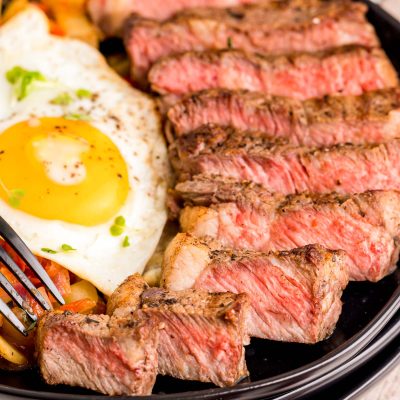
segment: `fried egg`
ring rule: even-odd
[[[156,247],[167,218],[165,203],[168,174],[167,150],[160,129],[160,123],[153,99],[137,91],[110,69],[99,52],[81,41],[49,35],[47,17],[38,8],[31,6],[0,28],[0,213],[18,233],[35,254],[55,261],[80,277],[93,283],[99,290],[108,295],[128,276],[136,272],[141,273]]]

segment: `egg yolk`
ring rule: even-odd
[[[117,214],[127,198],[129,187],[127,167],[118,149],[108,137],[85,121],[74,121],[61,118],[42,118],[19,123],[9,128],[0,134],[0,197],[20,210],[37,217],[52,220],[59,220],[80,225],[91,226],[104,223]]]

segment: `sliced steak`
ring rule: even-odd
[[[116,36],[121,35],[124,22],[131,13],[136,13],[144,17],[159,20],[163,20],[169,18],[174,14],[186,8],[195,7],[230,7],[245,4],[255,3],[260,0],[144,0],[140,1],[134,0],[88,0],[87,8],[91,18],[98,27],[108,36]]]
[[[249,304],[246,294],[218,293],[212,294],[193,290],[187,290],[179,292],[172,292],[158,288],[147,288],[140,293],[144,285],[143,280],[139,275],[134,275],[126,280],[111,297],[106,312],[117,318],[130,318],[131,312],[137,310],[140,314],[157,320],[162,328],[160,332],[160,342],[158,350],[159,358],[159,373],[182,379],[212,382],[219,386],[229,386],[234,384],[243,377],[248,375],[243,345],[249,343],[244,324]]]
[[[400,190],[400,139],[394,139],[382,144],[355,145],[349,144],[317,148],[296,147],[284,144],[283,140],[272,141],[264,136],[240,134],[229,128],[208,127],[179,138],[171,148],[171,160],[179,175],[181,180],[187,180],[192,176],[200,174],[219,175],[239,181],[252,181],[260,184],[272,192],[277,192],[285,195],[306,192],[327,193],[331,192],[348,193],[358,193],[370,190]]]
[[[209,123],[224,126],[232,126],[240,130],[259,131],[275,137],[284,137],[294,144],[310,146],[324,146],[349,142],[356,144],[369,143],[380,143],[400,136],[400,88],[390,88],[366,93],[360,96],[329,96],[319,99],[312,99],[303,101],[287,98],[267,96],[260,93],[241,91],[232,91],[217,89],[198,93],[187,98],[170,109],[168,113],[169,122],[172,128],[169,140],[173,140],[174,135],[181,136]]]
[[[169,95],[172,100],[167,97],[165,101],[169,103],[183,95],[201,90],[217,88],[232,89],[245,89],[278,96],[286,96],[302,100],[331,94],[352,95],[360,95],[364,92],[383,88],[396,86],[398,82],[396,72],[382,49],[368,49],[356,46],[348,46],[342,48],[316,53],[307,53],[284,56],[264,56],[256,54],[247,54],[238,50],[228,50],[197,52],[190,52],[165,58],[154,64],[149,73],[149,80],[154,90],[163,95]]]
[[[191,287],[214,292],[218,291],[245,292],[250,296],[251,305],[247,320],[248,333],[252,336],[282,341],[306,343],[315,343],[328,337],[333,331],[340,314],[342,305],[340,298],[348,282],[348,274],[346,266],[346,256],[344,252],[327,250],[318,245],[312,245],[290,251],[265,254],[247,251],[216,250],[209,247],[206,242],[202,242],[186,234],[179,234],[168,247],[164,260],[163,283],[166,287],[179,290]]]
[[[45,315],[40,322],[37,335],[37,351],[40,370],[47,384],[64,384],[74,386],[79,386],[109,395],[122,395],[131,396],[151,394],[157,373],[157,363],[158,325],[144,315],[139,319],[132,319],[127,323],[102,315],[87,315],[52,312]]]
[[[190,9],[165,22],[146,19],[137,15],[132,15],[127,22],[125,33],[125,41],[127,50],[133,65],[132,76],[135,81],[145,81],[149,70],[153,63],[163,57],[189,51],[216,50],[231,47],[251,52],[271,54],[281,54],[295,52],[313,52],[351,44],[357,44],[369,47],[378,47],[379,43],[373,28],[366,20],[365,15],[367,7],[360,3],[350,3],[346,0],[337,2],[323,2],[313,7],[291,7],[267,4],[251,5],[227,9]]]
[[[186,206],[181,213],[180,220],[183,231],[201,237],[210,237],[217,240],[227,247],[265,251],[287,250],[313,243],[319,243],[328,248],[345,250],[349,256],[350,279],[363,280],[378,281],[393,271],[396,267],[399,252],[400,220],[400,193],[396,191],[374,191],[351,195],[326,194],[322,195],[303,194],[288,197],[271,194],[258,185],[247,183],[224,182],[215,177],[211,179],[199,177],[194,181],[178,184],[176,188],[177,195],[184,200]]]

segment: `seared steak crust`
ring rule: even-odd
[[[170,95],[175,98],[189,93],[207,89],[220,88],[235,90],[242,89],[261,92],[266,94],[296,98],[302,100],[331,94],[352,95],[361,95],[363,92],[395,86],[399,83],[394,69],[383,50],[376,48],[372,49],[356,46],[347,46],[337,49],[314,53],[301,53],[284,56],[264,56],[257,54],[250,54],[237,50],[228,50],[197,52],[189,52],[179,55],[167,57],[154,64],[149,73],[149,80],[154,90],[163,95]]]
[[[118,318],[127,316],[132,310],[140,309],[140,297],[143,292],[149,288],[148,284],[147,284],[140,274],[134,274],[126,279],[113,293],[109,298],[107,304],[107,314]]]
[[[273,194],[261,186],[252,182],[248,181],[237,182],[229,178],[224,179],[219,176],[213,176],[197,175],[192,180],[178,183],[172,193],[177,201],[181,201],[184,206],[210,206],[214,204],[234,202],[239,202],[258,199],[262,202],[271,203],[274,205],[278,201],[287,197],[277,194]]]
[[[142,292],[144,280],[138,275],[134,275],[126,280],[110,298],[107,312],[115,317],[129,319],[132,312],[136,310],[140,314],[155,320],[161,325],[160,342],[158,350],[159,360],[158,372],[164,375],[169,375],[182,379],[212,382],[220,386],[229,386],[234,384],[240,379],[248,374],[243,345],[248,343],[248,339],[244,328],[245,319],[248,308],[248,298],[245,294],[219,293],[212,294],[193,290],[173,292],[158,288],[145,288]]]
[[[126,322],[103,315],[87,315],[52,312],[45,315],[40,321],[37,336],[37,350],[40,369],[45,381],[49,384],[65,384],[75,386],[79,386],[109,395],[125,395],[130,396],[151,394],[157,373],[157,364],[158,326],[146,316],[133,315],[133,321]]]
[[[313,343],[325,339],[333,330],[341,311],[341,294],[348,281],[348,273],[346,267],[346,256],[344,252],[327,250],[318,245],[313,245],[285,252],[265,254],[247,251],[235,251],[209,248],[209,242],[203,242],[187,234],[178,234],[168,247],[164,260],[163,281],[164,286],[179,290],[192,287],[210,291],[220,291],[247,292],[251,300],[250,312],[247,319],[247,327],[249,335],[268,339],[307,343]]]
[[[180,220],[183,231],[188,232],[200,237],[212,237],[228,247],[250,249],[262,251],[286,250],[317,242],[328,248],[345,250],[349,256],[350,278],[354,280],[363,280],[378,281],[395,269],[399,251],[400,219],[400,193],[396,191],[374,191],[351,195],[328,194],[322,195],[305,193],[287,197],[270,193],[260,186],[250,183],[223,182],[216,177],[211,180],[204,177],[200,177],[193,181],[178,184],[176,188],[177,196],[184,199],[186,205],[181,214]]]
[[[144,17],[159,20],[167,19],[177,12],[186,8],[197,7],[230,7],[245,4],[255,3],[260,0],[146,0],[142,1],[132,0],[88,0],[87,8],[91,18],[98,27],[104,32],[106,36],[115,36],[122,35],[123,26],[124,22],[132,13],[136,13]],[[301,0],[304,2],[308,0]]]
[[[176,153],[178,161],[171,157],[174,164],[176,164],[178,170],[184,170],[184,165],[180,166],[179,162],[185,163],[190,159],[205,155],[211,155],[220,153],[227,154],[235,154],[248,155],[260,153],[281,153],[292,149],[296,150],[301,148],[290,145],[285,138],[273,138],[264,134],[263,132],[253,132],[239,131],[234,128],[229,126],[225,127],[210,125],[205,125],[186,135],[178,138],[170,147],[170,152],[172,156]]]
[[[303,102],[295,99],[267,96],[261,93],[216,89],[193,94],[171,108],[168,112],[168,120],[173,129],[168,140],[174,141],[173,135],[181,136],[199,128],[206,124],[214,124],[224,126],[232,126],[239,130],[246,130],[250,132],[259,131],[271,136],[287,138],[292,144],[311,146],[324,146],[348,142],[356,144],[369,143],[378,143],[400,136],[400,88],[391,88],[366,93],[360,96],[328,96],[318,99],[310,99]]]
[[[359,193],[369,190],[400,190],[400,139],[396,139],[380,144],[352,145],[348,144],[317,148],[295,147],[280,142],[272,142],[263,135],[240,135],[232,132],[232,128],[222,128],[208,127],[205,129],[179,138],[170,150],[173,164],[177,170],[181,180],[188,180],[189,177],[200,174],[211,175],[219,175],[239,181],[252,181],[260,184],[272,192],[281,193],[285,195],[306,192],[327,193],[331,192],[346,193]]]
[[[250,52],[273,54],[281,54],[295,52],[312,52],[352,44],[357,44],[372,48],[380,45],[372,27],[366,20],[365,15],[367,7],[360,3],[350,3],[346,1],[334,2],[322,2],[310,7],[293,7],[264,3],[233,8],[219,9],[189,9],[164,22],[159,22],[132,15],[127,22],[125,30],[125,43],[133,65],[132,76],[135,81],[145,81],[148,71],[153,63],[163,57],[190,51],[216,50],[232,47]]]

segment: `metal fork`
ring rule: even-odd
[[[56,300],[61,304],[65,304],[63,298],[43,267],[22,240],[6,221],[0,215],[0,235],[34,272],[43,284]],[[15,276],[38,303],[46,310],[50,310],[52,307],[42,295],[3,247],[0,246],[0,262],[10,269]],[[28,302],[24,300],[14,288],[4,275],[0,271],[0,285],[15,303],[26,312],[28,316],[33,322],[37,321],[37,317],[34,313]],[[15,315],[7,304],[0,298],[0,311],[17,330],[25,336],[27,336],[28,332],[22,323]]]

